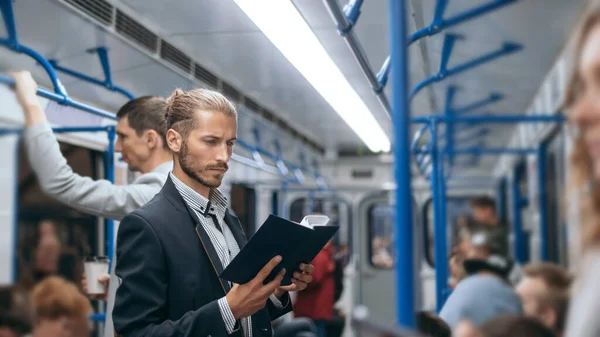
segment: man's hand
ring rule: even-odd
[[[280,299],[286,292],[295,291],[300,291],[306,289],[307,285],[312,282],[312,273],[314,270],[314,266],[310,264],[300,264],[300,272],[296,271],[293,275],[292,284],[288,286],[281,286],[276,289],[274,293]]]
[[[104,284],[106,290],[104,294],[88,294],[88,297],[93,300],[98,300],[107,301],[108,296],[108,292],[110,280],[110,276],[109,274],[105,274],[100,276],[99,276],[97,280],[101,283]],[[81,285],[83,290],[87,295],[87,280],[84,274],[81,281]]]
[[[281,261],[281,256],[276,256],[264,266],[254,279],[247,283],[242,285],[235,284],[226,296],[227,301],[233,314],[236,319],[247,317],[252,315],[264,307],[269,296],[274,293],[275,289],[279,286],[285,273],[285,269],[282,269],[275,279],[264,286],[263,281],[269,276],[272,271]]]
[[[31,126],[45,120],[45,116],[42,108],[36,95],[38,87],[37,84],[28,71],[22,71],[18,72],[14,72],[9,74],[15,81],[15,92],[18,101],[24,111],[27,126]]]

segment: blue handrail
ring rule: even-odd
[[[12,4],[13,0],[0,0],[0,8],[5,24],[6,29],[8,33],[8,38],[0,38],[0,45],[4,45],[15,52],[25,54],[31,57],[39,63],[44,68],[53,84],[54,92],[60,97],[67,98],[67,93],[64,87],[60,81],[54,69],[47,59],[37,52],[30,48],[19,43],[17,36],[16,24],[14,17],[13,5]]]
[[[112,75],[109,61],[107,48],[103,47],[99,47],[88,51],[97,53],[102,67],[105,78],[104,81],[91,77],[82,73],[59,65],[58,60],[51,59],[49,61],[55,70],[59,71],[71,76],[90,83],[107,88],[108,90],[122,94],[131,100],[135,98],[133,94],[122,88],[113,84],[112,79]]]
[[[44,89],[38,88],[37,95],[59,103],[64,105],[71,106],[78,109],[109,119],[116,120],[116,115],[112,113],[75,101],[66,96],[48,91]],[[14,88],[15,83],[13,78],[3,74],[0,74],[0,82]]]
[[[417,31],[410,36],[408,40],[409,45],[426,36],[431,36],[440,32],[445,29],[467,21],[488,13],[496,9],[517,1],[518,0],[494,0],[488,3],[466,11],[447,19],[442,18],[449,0],[437,0],[434,17],[431,24]],[[377,76],[380,85],[384,87],[386,85],[390,68],[389,56],[388,56]]]
[[[446,34],[442,54],[442,59],[438,73],[435,74],[417,84],[410,94],[411,99],[422,89],[429,85],[443,80],[446,78],[474,68],[503,56],[517,52],[523,48],[521,45],[511,42],[505,42],[501,48],[497,50],[463,63],[450,69],[447,69],[448,61],[454,45],[455,41],[462,38],[462,36],[454,34]]]
[[[440,123],[550,123],[563,122],[566,118],[562,115],[557,114],[549,115],[501,115],[488,115],[454,116],[451,117],[434,115],[432,116],[428,116],[414,117],[411,119],[412,123],[429,123],[433,120]]]
[[[504,99],[504,95],[496,92],[492,92],[488,97],[465,106],[457,108],[452,109],[453,113],[458,115],[467,113],[478,110],[490,104],[495,103],[503,99]]]
[[[353,29],[357,22],[360,11],[360,7],[364,1],[354,1],[343,10],[348,14],[343,13],[336,0],[323,0],[335,22],[339,33],[344,39],[352,51],[352,53],[359,64],[371,86],[373,91],[384,109],[389,114],[391,110],[389,102],[383,90],[384,86],[382,86],[371,67],[367,57],[358,39],[355,34]]]

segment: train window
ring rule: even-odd
[[[381,269],[389,269],[395,267],[395,246],[394,217],[395,211],[394,207],[388,204],[379,203],[371,206],[368,210],[368,240],[367,244],[370,257],[369,262],[373,267]],[[413,209],[413,224],[415,228],[419,227],[421,223],[417,205],[414,198],[412,203]]]
[[[57,273],[67,279],[78,283],[82,270],[82,257],[91,254],[97,254],[103,251],[98,246],[97,228],[98,218],[79,212],[45,195],[41,190],[36,178],[29,165],[22,146],[19,157],[20,163],[18,193],[19,200],[18,219],[18,243],[17,250],[18,262],[17,276],[19,284],[26,289],[33,286],[38,279],[47,273]],[[60,143],[60,148],[68,163],[75,173],[95,179],[99,178],[99,174],[102,154],[82,147]],[[42,240],[45,257],[52,256],[54,257],[38,260]]]
[[[255,189],[242,184],[233,184],[231,187],[231,202],[230,207],[234,214],[238,217],[246,235],[248,237],[252,236],[256,230],[256,196]]]
[[[369,247],[370,257],[369,261],[375,268],[388,269],[393,268],[395,264],[394,230],[393,229],[394,219],[392,206],[388,205],[376,204],[369,209],[368,235],[369,239],[368,243]]]
[[[459,197],[448,197],[447,199],[446,210],[448,222],[447,231],[447,239],[452,237],[452,241],[456,237],[460,222],[464,221],[464,216],[470,214],[470,201],[473,196],[463,196]],[[426,260],[432,267],[435,265],[434,252],[434,242],[435,244],[434,229],[433,201],[431,198],[423,205],[424,233],[424,238],[425,256]],[[448,251],[450,251],[452,242],[448,242]]]
[[[349,262],[349,258],[352,251],[352,210],[349,203],[339,198],[311,198],[313,204],[309,204],[306,198],[297,198],[290,205],[290,210],[289,217],[291,221],[300,222],[307,214],[321,213],[327,215],[330,219],[330,224],[341,227],[333,239],[334,244],[337,248],[336,257],[342,260],[344,266]]]

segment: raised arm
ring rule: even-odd
[[[132,185],[117,186],[106,180],[94,180],[88,177],[83,177],[73,172],[60,150],[58,142],[47,121],[42,121],[26,129],[24,135],[24,141],[29,162],[37,177],[42,190],[48,195],[74,208],[86,213],[118,220],[142,206],[154,197],[161,189],[166,175],[150,173],[143,176]],[[34,106],[29,109],[38,109]]]
[[[166,176],[150,174],[142,178],[134,184],[125,186],[116,186],[106,180],[95,181],[87,177],[82,177],[75,173],[68,165],[60,150],[59,145],[36,95],[37,85],[28,72],[19,72],[11,74],[15,81],[15,90],[17,98],[24,111],[26,126],[24,141],[29,161],[32,168],[37,177],[43,191],[50,196],[76,209],[89,214],[119,220],[129,213],[147,203],[161,188]]]

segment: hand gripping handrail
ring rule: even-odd
[[[57,102],[64,105],[71,106],[78,109],[106,118],[113,120],[116,120],[116,115],[107,111],[90,106],[73,100],[66,96],[48,91],[44,89],[38,88],[36,94],[41,97]],[[13,78],[3,74],[0,74],[0,82],[14,88],[15,83]]]

